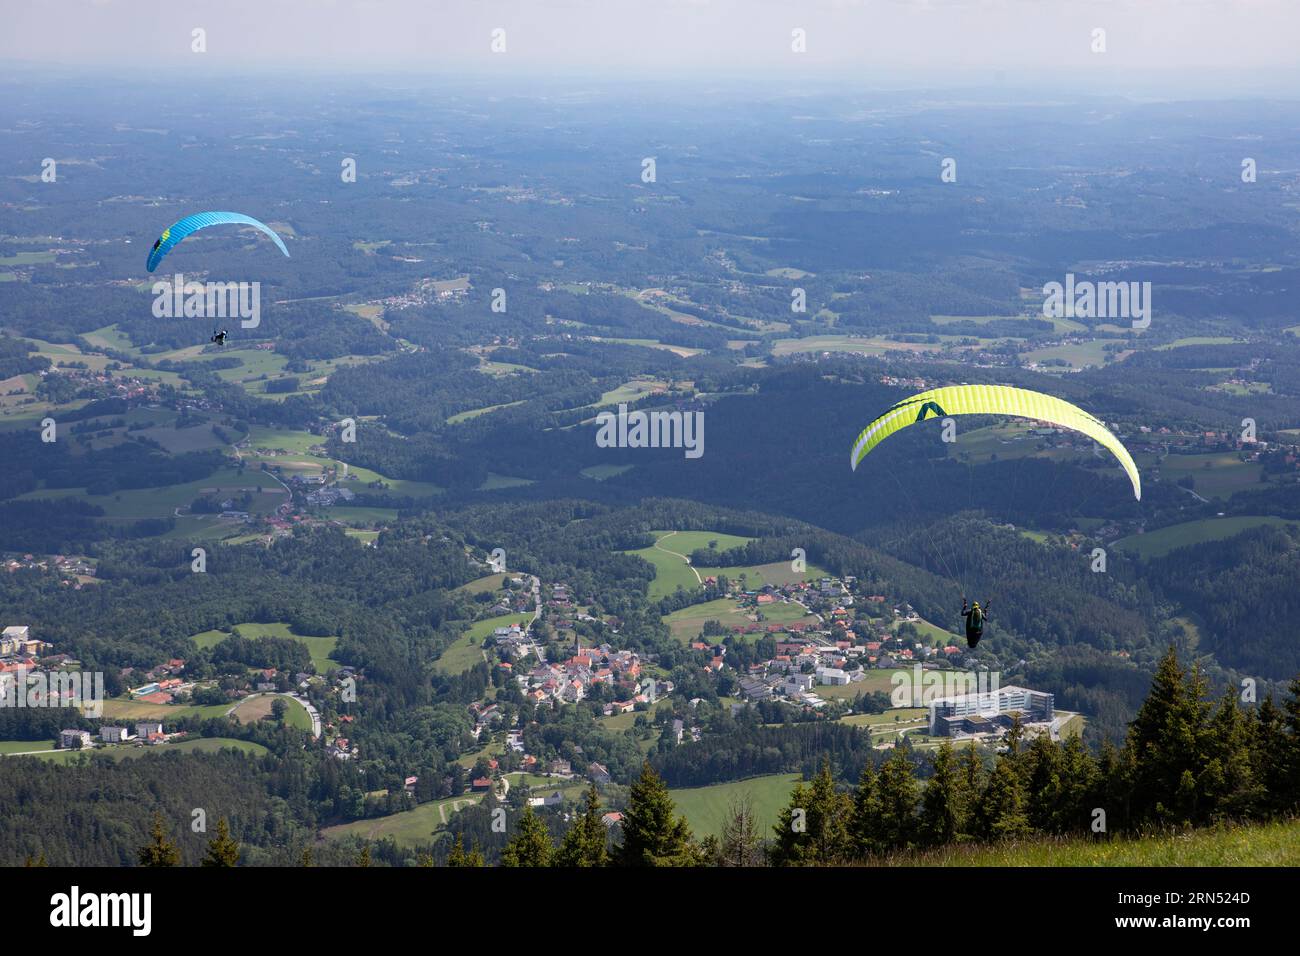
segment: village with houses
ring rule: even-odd
[[[726,582],[726,597],[746,619],[687,642],[706,675],[727,691],[718,695],[734,715],[759,706],[785,708],[800,719],[856,720],[859,715],[883,716],[878,749],[892,748],[904,732],[915,747],[942,737],[995,743],[1017,724],[1026,734],[1045,733],[1057,739],[1076,714],[1056,710],[1051,694],[976,679],[963,645],[925,635],[916,626],[925,624],[909,604],[893,604],[880,594],[858,594],[855,578],[824,577],[746,589],[738,582]],[[637,714],[676,743],[700,737],[701,728],[690,716],[701,700],[672,701],[677,689],[655,659],[617,646],[618,619],[594,617],[576,603],[568,584],[540,584],[547,598],[532,621],[497,626],[482,641],[483,656],[537,708],[585,704],[601,719]],[[576,775],[599,781],[601,767],[526,752],[525,720],[518,709],[500,705],[491,693],[470,706],[476,740],[487,754],[489,740],[504,740],[504,753],[481,762],[478,768],[499,775],[503,767],[537,774]],[[800,621],[765,622],[764,609],[798,607],[805,615]],[[485,772],[473,778],[472,788],[484,791],[495,784]],[[530,594],[527,579],[513,579],[515,595]],[[609,636],[585,645],[577,625],[585,632]],[[771,650],[771,654],[732,653],[736,647]],[[518,604],[496,604],[492,612],[520,609]],[[902,723],[887,722],[892,711],[907,717]],[[717,577],[704,577],[705,588],[717,589]],[[660,701],[674,704],[659,712]]]

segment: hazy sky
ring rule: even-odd
[[[965,74],[982,79],[1042,74],[1109,86],[1118,76],[1174,71],[1200,79],[1240,71],[1297,71],[1300,0],[760,0],[0,0],[0,61],[60,66],[158,68],[215,71],[282,68],[375,72],[418,71],[638,74],[697,72],[758,72],[770,78],[837,71],[876,79],[895,74],[916,82]],[[191,30],[206,29],[207,53],[191,53]],[[491,53],[492,30],[504,28],[506,53]],[[807,53],[792,52],[792,30],[805,29]],[[1105,29],[1106,53],[1092,53],[1093,28]]]

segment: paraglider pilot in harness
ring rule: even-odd
[[[988,602],[983,609],[977,600],[968,608],[966,600],[963,597],[962,615],[965,619],[965,631],[969,649],[974,649],[982,637],[983,629],[987,614]]]

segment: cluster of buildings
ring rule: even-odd
[[[123,726],[109,725],[101,726],[97,737],[88,731],[76,729],[61,729],[57,742],[60,749],[89,749],[98,745],[115,745],[136,743],[142,745],[158,745],[186,735],[183,731],[171,734],[164,733],[162,721],[140,721],[135,724],[134,732]]]
[[[50,654],[54,647],[49,643],[31,636],[29,625],[9,625],[0,632],[0,699],[19,706],[37,704],[44,706],[57,697],[63,705],[71,705],[76,698],[71,686],[44,678],[64,667],[77,666],[80,662],[65,654]],[[7,698],[13,688],[14,698]],[[19,681],[23,685],[19,694]]]
[[[312,490],[305,495],[305,499],[308,505],[320,507],[331,507],[342,501],[352,501],[356,495],[349,489],[337,486],[329,486]]]
[[[800,582],[737,592],[741,608],[751,608],[759,620],[730,626],[734,633],[766,633],[776,637],[776,653],[771,659],[747,666],[738,681],[742,696],[750,700],[780,699],[795,705],[822,708],[826,701],[814,692],[816,686],[845,686],[863,681],[869,669],[893,669],[901,664],[928,659],[951,660],[964,652],[957,644],[938,647],[888,631],[888,622],[916,622],[920,617],[909,604],[890,605],[884,595],[854,595],[855,579],[850,576],[841,580],[823,576],[818,582]],[[765,609],[792,603],[804,608],[816,620],[770,623],[762,620]],[[712,652],[706,667],[717,672],[726,665],[726,647],[699,641],[692,643],[693,649]],[[867,613],[858,614],[859,604]]]
[[[386,310],[399,310],[426,305],[436,301],[445,302],[465,299],[472,288],[467,277],[454,280],[439,280],[428,278],[420,279],[409,292],[383,298],[376,303]],[[421,261],[408,257],[403,261],[416,262]]]
[[[359,754],[359,748],[347,734],[349,734],[348,726],[355,724],[356,716],[349,714],[338,714],[336,720],[324,724],[323,729],[327,754],[339,760],[345,761],[355,759]],[[353,679],[354,672],[352,668],[346,668],[347,674],[338,674],[341,680]],[[315,712],[315,708],[299,698],[308,708],[310,714]]]
[[[60,555],[38,556],[28,553],[6,557],[0,564],[6,572],[12,573],[22,570],[56,571],[60,576],[60,583],[79,591],[86,582],[94,583],[95,566],[88,558]]]
[[[11,625],[5,627],[0,634],[0,672],[7,668],[23,666],[30,670],[38,658],[52,647],[47,642],[31,637],[29,625]]]
[[[504,591],[488,612],[491,616],[497,616],[514,613],[520,613],[533,610],[533,598],[529,590],[522,586],[523,578],[511,578],[510,582],[516,587]],[[493,636],[499,639],[504,636],[502,632],[509,629],[497,628]]]
[[[514,675],[514,679],[529,699],[538,704],[550,701],[558,703],[576,703],[589,696],[593,687],[603,684],[613,689],[616,702],[605,706],[608,713],[618,713],[633,710],[638,702],[653,703],[657,694],[665,693],[663,684],[644,687],[641,679],[642,667],[639,655],[630,650],[616,650],[607,644],[591,648],[583,648],[575,641],[574,654],[566,660],[540,663],[528,672]]]
[[[777,644],[777,657],[750,666],[738,681],[741,694],[749,700],[783,699],[793,704],[820,709],[826,701],[813,692],[814,686],[846,686],[866,679],[863,667],[867,653],[866,645],[857,645],[845,640],[822,643],[792,637]],[[725,648],[717,645],[712,663],[725,657]]]
[[[91,393],[95,400],[114,398],[145,404],[157,401],[160,389],[158,381],[135,376],[131,372],[120,370],[98,370],[55,364],[39,373],[41,377],[60,376],[76,381],[81,390]],[[75,360],[74,356],[68,356],[68,360]]]
[[[186,681],[180,676],[184,670],[186,663],[185,659],[175,658],[155,667],[144,673],[146,682],[134,688],[129,688],[128,692],[132,699],[149,704],[170,704],[193,690],[194,684]],[[128,670],[121,675],[126,679],[135,675],[134,670]]]

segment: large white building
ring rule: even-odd
[[[998,719],[1018,715],[1023,722],[1051,721],[1054,715],[1054,695],[1013,685],[1009,685],[985,692],[937,698],[929,702],[928,733],[933,736],[949,736],[962,733],[976,733],[991,729]]]

